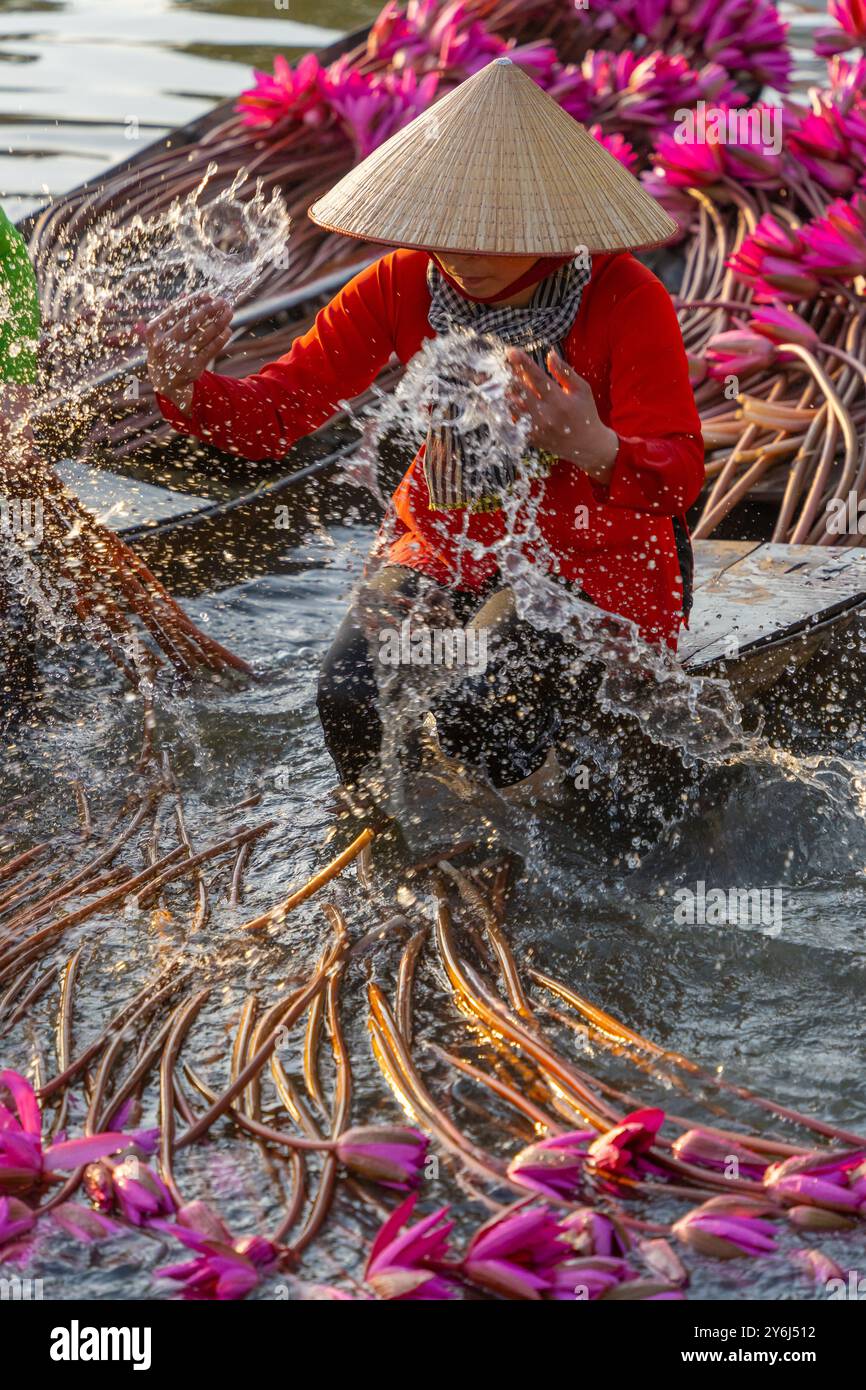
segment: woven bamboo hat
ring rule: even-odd
[[[430,250],[507,255],[571,255],[583,246],[593,253],[658,245],[672,236],[677,227],[641,184],[580,125],[509,58],[498,58],[472,76],[377,148],[310,208],[309,215],[319,226],[369,241]]]

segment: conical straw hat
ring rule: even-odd
[[[580,125],[510,59],[500,57],[472,76],[376,149],[309,209],[311,219],[324,228],[374,242],[432,250],[507,255],[571,255],[582,247],[599,252],[658,245],[673,235],[677,227],[641,184]]]

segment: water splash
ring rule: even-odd
[[[39,410],[40,416],[60,401],[68,407],[100,376],[121,366],[140,345],[138,327],[190,293],[205,290],[238,306],[260,284],[270,269],[286,269],[291,221],[281,190],[273,189],[269,199],[260,179],[251,196],[243,196],[250,179],[242,168],[229,186],[210,198],[205,197],[219,169],[212,163],[197,187],[154,217],[137,216],[118,228],[109,214],[98,221],[73,245],[56,252],[49,266],[41,267],[43,313],[46,321],[45,348],[53,400]]]
[[[423,442],[429,424],[443,424],[467,437],[486,430],[496,462],[517,477],[502,499],[503,537],[486,548],[468,538],[468,510],[457,554],[477,561],[493,555],[503,585],[512,591],[517,617],[536,630],[555,634],[569,645],[567,679],[594,675],[598,682],[595,699],[608,728],[625,736],[638,734],[679,756],[684,765],[717,764],[748,755],[757,745],[756,734],[744,732],[740,708],[726,679],[691,675],[666,648],[645,642],[634,623],[607,614],[557,582],[527,554],[541,540],[537,514],[544,494],[533,472],[527,416],[514,417],[507,397],[512,375],[502,344],[460,331],[428,340],[412,360],[393,395],[381,394],[357,422],[363,431],[362,467],[352,470],[353,479],[381,492],[370,462],[385,437],[413,447]],[[374,658],[376,634],[384,626],[398,626],[408,614],[413,627],[454,626],[446,595],[432,587],[407,603],[402,599],[364,617],[385,720],[383,762],[387,769],[391,804],[405,817],[418,803],[418,789],[407,776],[402,750],[413,737],[431,738],[429,708],[455,691],[463,673],[439,666],[389,668]],[[473,797],[462,774],[442,756],[438,770],[463,814]],[[484,808],[482,819],[492,814],[489,791],[475,787],[474,808]],[[605,748],[592,749],[597,762],[604,763]]]
[[[525,414],[515,419],[505,395],[513,379],[503,344],[493,338],[459,329],[427,340],[411,360],[397,388],[390,394],[378,393],[367,427],[369,443],[376,443],[389,434],[410,448],[424,442],[428,428],[446,427],[469,440],[483,435],[490,463],[508,473],[515,472],[528,453],[529,421]]]

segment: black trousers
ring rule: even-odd
[[[516,616],[507,589],[497,588],[479,601],[479,594],[444,589],[412,569],[388,565],[363,587],[357,603],[347,614],[324,661],[319,678],[318,707],[327,746],[343,781],[351,784],[378,753],[383,739],[375,668],[377,632],[384,621],[396,624],[414,608],[426,624],[460,624],[486,639],[485,669],[463,669],[444,697],[430,699],[443,751],[480,769],[496,787],[515,783],[539,768],[554,740],[562,694],[563,643],[554,633],[537,631]]]
[[[630,719],[626,724],[601,710],[596,698],[603,667],[595,661],[575,664],[575,647],[550,630],[536,629],[516,615],[510,590],[494,584],[485,595],[443,589],[415,570],[387,565],[365,584],[341,625],[319,673],[318,706],[326,743],[342,780],[351,785],[379,753],[383,734],[376,666],[382,623],[397,624],[414,610],[426,624],[457,622],[486,636],[486,665],[483,670],[463,669],[442,695],[432,684],[428,708],[436,717],[438,741],[445,752],[483,773],[496,788],[515,784],[539,768],[553,747],[563,768],[570,771],[579,805],[604,809],[608,822],[627,830],[669,819],[681,801],[688,778],[678,754],[648,738]]]

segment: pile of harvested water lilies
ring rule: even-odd
[[[215,198],[239,179],[239,197],[280,189],[294,218],[290,257],[273,259],[246,297],[246,316],[217,365],[230,373],[247,372],[285,351],[301,325],[297,321],[254,332],[258,316],[267,326],[274,298],[377,251],[321,231],[305,218],[305,208],[356,161],[456,84],[505,50],[644,181],[678,221],[681,238],[665,252],[664,274],[676,291],[706,437],[709,486],[696,534],[710,535],[743,499],[756,495],[776,505],[774,540],[859,545],[862,535],[839,516],[842,503],[856,516],[866,489],[866,390],[862,285],[866,270],[866,65],[862,5],[832,0],[826,25],[810,36],[827,76],[806,95],[790,96],[793,43],[770,0],[613,0],[584,9],[568,3],[412,0],[405,8],[389,0],[363,44],[325,67],[311,54],[292,67],[282,59],[240,98],[234,115],[211,126],[195,144],[178,143],[109,178],[100,189],[58,201],[37,221],[30,246],[39,269],[45,314],[62,322],[57,351],[76,324],[67,271],[86,232],[160,218],[209,176]],[[123,378],[111,411],[100,410],[92,438],[116,452],[167,438],[147,387],[130,395]],[[132,323],[108,309],[99,336],[118,343],[118,363],[135,337]]]
[[[251,674],[250,665],[200,630],[132,548],[93,515],[49,468],[38,470],[38,530],[3,535],[0,550],[0,591],[4,583],[14,592],[39,629],[62,646],[84,639],[107,656],[135,689],[143,689],[164,666],[185,680],[207,671],[219,677],[231,671]],[[14,486],[4,487],[4,470],[0,461],[0,496],[13,494]]]
[[[254,795],[194,828],[170,761],[147,748],[133,790],[111,818],[95,811],[84,787],[77,787],[78,823],[44,843],[27,843],[27,803],[6,806],[0,880],[0,1039],[20,1068],[0,1071],[0,1262],[32,1274],[59,1231],[86,1243],[158,1242],[157,1287],[167,1296],[232,1299],[252,1294],[301,1298],[681,1299],[687,1296],[693,1257],[768,1261],[824,1289],[847,1273],[815,1243],[831,1232],[861,1246],[866,1212],[866,1139],[773,1103],[638,1035],[567,986],[515,958],[505,926],[514,863],[502,858],[469,870],[446,857],[403,871],[393,884],[375,868],[373,831],[353,826],[340,851],[277,904],[244,905],[248,873],[275,830]],[[233,1010],[227,1043],[225,950],[240,967],[285,949],[288,915],[303,915],[308,950],[296,953],[273,994],[255,986]],[[104,970],[119,952],[118,921],[124,918],[155,947],[151,977],[109,1015]],[[251,1199],[231,1190],[231,1232],[214,1202],[211,1161],[246,1148],[263,1175]],[[328,1223],[345,1224],[348,1214],[369,1248],[363,1275],[337,1266],[315,1241]],[[639,1086],[679,1098],[663,1111],[603,1076],[607,1056]],[[354,1080],[371,1053],[380,1071],[379,1104],[353,1102]],[[272,1185],[269,1225],[262,1226],[261,1184]],[[125,1257],[150,1269],[156,1257],[142,1249]],[[591,1039],[592,1071],[573,1058]],[[366,1008],[368,1032],[345,1030]],[[460,1221],[450,1221],[448,1199],[460,1196]],[[710,1118],[704,1126],[683,1115],[703,1107]],[[193,1256],[171,1264],[177,1241]]]

